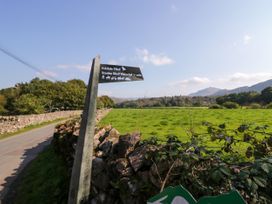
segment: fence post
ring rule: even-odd
[[[81,122],[80,131],[77,143],[75,156],[70,183],[69,196],[68,200],[68,204],[81,204],[87,202],[89,198],[91,183],[92,158],[93,154],[93,141],[95,132],[96,114],[96,101],[98,89],[99,76],[100,68],[100,56],[93,59],[87,91],[85,100],[85,104],[84,108]]]

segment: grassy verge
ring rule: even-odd
[[[58,204],[67,203],[69,184],[69,176],[67,172],[67,169],[62,159],[56,154],[50,145],[46,150],[42,152],[27,166],[22,175],[17,185],[14,203],[19,204],[40,204],[38,203],[47,204]]]
[[[69,117],[67,118],[60,118],[55,120],[49,121],[44,122],[39,124],[34,125],[30,125],[21,129],[18,130],[18,131],[10,133],[5,133],[0,135],[0,140],[6,138],[22,133],[29,131],[33,129],[40,128],[40,127],[55,123],[68,119],[69,119]]]

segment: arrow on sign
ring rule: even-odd
[[[139,67],[123,66],[119,65],[101,64],[100,68],[99,83],[118,82],[132,81],[136,81],[143,80],[143,76]]]

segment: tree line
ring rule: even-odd
[[[146,98],[142,98],[140,99],[127,101],[116,104],[117,109],[118,108],[139,108],[158,107],[206,107],[210,106],[212,104],[216,103],[215,98],[216,97],[202,97],[196,96],[196,97],[176,96],[170,96],[168,97],[162,97]]]
[[[34,78],[30,82],[26,83],[18,83],[13,87],[7,88],[0,90],[0,115],[31,114],[36,114],[56,111],[63,110],[78,110],[83,109],[84,105],[84,100],[87,88],[87,87],[84,81],[77,79],[68,80],[67,82],[58,81],[54,82],[45,79]],[[98,98],[97,104],[98,108],[106,108],[113,107],[114,103],[112,99],[107,96],[103,96]]]
[[[216,98],[216,100],[217,104],[225,106],[223,105],[225,104],[231,104],[231,102],[234,106],[234,103],[241,106],[250,106],[258,108],[259,107],[265,107],[272,108],[272,87],[268,87],[264,89],[259,93],[260,92],[247,92],[237,93],[221,96]]]
[[[260,92],[247,92],[237,93],[216,97],[211,97],[205,96],[207,97],[197,96],[193,97],[183,96],[156,97],[150,98],[144,98],[133,100],[126,101],[116,104],[115,107],[120,108],[137,108],[160,107],[199,107],[222,108],[229,108],[231,109],[238,108],[241,106],[246,106],[250,108],[260,108],[264,107],[268,108],[272,108],[272,87],[268,87]]]

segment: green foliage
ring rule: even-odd
[[[251,103],[258,102],[259,102],[260,98],[260,94],[256,92],[241,92],[243,93],[232,94],[221,96],[216,98],[216,102],[221,105],[226,102],[229,101],[237,103],[240,105],[247,105]]]
[[[252,108],[257,107],[257,104],[262,105],[272,102],[272,87],[267,87],[260,92],[262,93],[254,92],[246,92],[234,94],[232,94],[221,96],[216,98],[216,102],[221,105],[225,103],[226,102],[233,102],[237,103],[242,106],[247,106],[251,104],[255,104]]]
[[[267,109],[272,109],[272,102],[268,104],[266,106]]]
[[[272,102],[272,87],[268,87],[266,88],[263,90],[262,90],[261,94],[261,98],[263,102],[267,104],[271,102]]]
[[[103,95],[105,96],[98,97],[97,105],[98,109],[105,108],[113,108],[114,106],[114,102],[110,97]]]
[[[145,98],[134,100],[127,101],[117,104],[116,105],[117,108],[138,108],[159,107],[206,107],[210,105],[215,103],[215,98],[213,97],[197,97],[177,96],[174,96],[170,97],[165,97],[149,98]]]
[[[33,204],[39,204],[37,203],[49,204],[56,203],[61,204],[67,203],[69,184],[69,173],[63,161],[59,156],[55,154],[52,147],[48,147],[44,152],[40,153],[36,159],[27,167],[17,188],[17,193],[15,198],[14,203],[21,204],[26,204],[24,203]]]
[[[222,104],[225,108],[230,109],[235,109],[239,108],[239,104],[238,104],[234,102],[228,101]]]
[[[21,89],[17,84],[15,87],[9,88],[4,89],[0,90],[0,94],[4,96],[6,98],[6,102],[4,106],[5,110],[7,110],[7,114],[14,114],[15,109],[14,107],[14,103],[19,96],[20,96]]]
[[[234,154],[232,159],[224,160],[225,157],[223,151],[215,151],[208,149],[200,144],[194,139],[195,135],[192,135],[191,141],[186,143],[180,141],[177,137],[173,136],[168,137],[166,143],[161,143],[157,140],[154,141],[153,137],[149,140],[142,142],[142,144],[152,145],[156,145],[159,151],[155,152],[149,152],[146,157],[156,165],[157,169],[158,178],[165,178],[168,174],[167,185],[175,186],[181,184],[187,188],[194,196],[198,198],[207,195],[217,195],[231,190],[232,189],[237,189],[248,203],[270,203],[272,200],[272,179],[272,159],[271,155],[267,157],[264,155],[259,159],[246,163],[239,163]],[[221,132],[227,128],[223,123],[217,130],[221,130]],[[220,139],[226,140],[229,144],[227,137],[220,136]],[[223,142],[222,150],[226,146]],[[169,173],[169,170],[172,165],[173,167]],[[244,127],[238,129],[244,129]]]
[[[249,105],[248,108],[255,109],[260,109],[263,107],[259,104],[257,103],[253,103]]]
[[[214,105],[209,106],[209,109],[222,109],[223,107],[221,105],[217,104],[212,104]]]
[[[210,137],[211,141],[216,142],[221,145],[221,151],[234,155],[241,154],[241,152],[237,152],[234,147],[239,144],[240,148],[242,146],[247,147],[244,153],[245,157],[249,158],[253,157],[254,159],[258,159],[269,156],[272,156],[272,133],[269,131],[267,131],[269,126],[268,125],[258,126],[250,124],[244,124],[240,125],[237,129],[228,129],[224,123],[218,126],[213,125],[210,123],[203,123],[207,128],[208,133]]]
[[[11,114],[28,114],[46,112],[51,112],[61,110],[76,110],[83,109],[84,104],[84,100],[86,93],[86,86],[83,80],[73,79],[66,82],[56,81],[58,82],[50,82],[52,81],[36,78],[35,78],[28,83],[22,83],[18,84],[14,87],[0,90],[0,113]],[[113,101],[107,96],[102,96],[102,104],[103,108],[113,107]],[[31,97],[28,100],[27,97]]]
[[[34,113],[35,114],[39,114],[44,112],[44,108],[41,100],[34,95],[32,94],[24,94],[19,97],[14,104],[15,108],[15,112],[19,114],[30,114]]]
[[[6,99],[4,95],[0,95],[0,114],[4,114],[6,111],[6,109],[4,108],[6,104],[7,100],[6,102]]]

